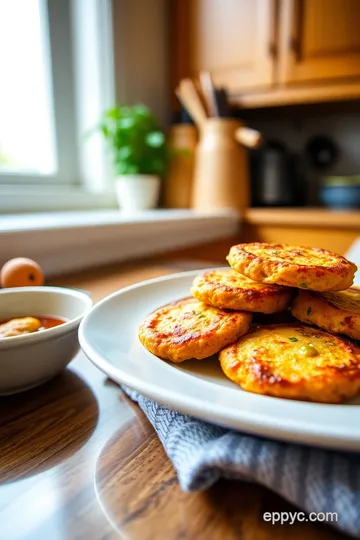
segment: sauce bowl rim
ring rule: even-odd
[[[72,297],[83,301],[83,310],[81,314],[76,317],[70,318],[61,324],[41,331],[17,336],[12,336],[0,339],[0,350],[9,349],[13,347],[22,346],[43,340],[48,340],[67,333],[78,327],[83,317],[92,309],[93,302],[88,293],[74,289],[65,287],[45,286],[31,286],[29,287],[17,287],[0,289],[0,304],[2,295],[18,295],[24,293],[29,293],[33,294],[40,293],[48,293],[54,295],[63,295]],[[59,316],[66,317],[65,315],[46,313],[45,316]]]

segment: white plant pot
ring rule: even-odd
[[[160,188],[160,178],[155,175],[120,175],[116,177],[115,186],[116,195],[119,207],[126,212],[140,210],[155,208],[158,204]]]

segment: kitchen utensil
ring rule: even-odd
[[[231,113],[229,104],[226,90],[222,87],[218,89],[216,89],[215,94],[216,105],[218,113],[218,117],[219,116],[223,118],[227,118],[231,117]]]
[[[241,126],[236,130],[235,135],[236,141],[242,144],[248,148],[259,148],[262,144],[262,136],[260,132],[254,129],[245,126]]]
[[[249,183],[247,153],[244,147],[235,141],[235,132],[243,125],[235,119],[211,118],[204,122],[200,135],[200,139],[195,156],[194,186],[192,196],[192,206],[197,209],[208,210],[219,208],[234,208],[239,209],[246,208],[249,203]]]
[[[176,90],[176,94],[183,105],[195,121],[198,126],[202,126],[206,118],[206,112],[202,104],[201,100],[194,84],[190,79],[183,79]],[[200,75],[203,93],[206,99],[207,106],[211,111],[213,116],[219,115],[227,119],[230,115],[230,111],[227,99],[226,91],[222,88],[217,90],[213,87],[211,77],[209,72],[201,72]],[[238,142],[249,148],[258,148],[262,143],[262,135],[256,130],[241,125],[235,133],[235,137]]]
[[[311,165],[315,169],[319,170],[323,170],[328,168],[334,165],[338,159],[339,155],[339,150],[337,146],[333,140],[329,137],[325,135],[316,135],[310,139],[306,145],[305,150]]]
[[[206,112],[203,105],[199,95],[193,82],[191,79],[182,79],[179,84],[175,92],[178,98],[182,104],[187,110],[198,126],[200,128],[205,121],[207,117]]]
[[[241,144],[249,148],[257,148],[261,146],[262,142],[262,137],[259,131],[249,128],[245,126],[241,126],[236,130],[235,135],[236,140]],[[231,118],[231,113],[226,91],[223,87],[217,90],[213,88],[214,92],[213,94],[215,101],[215,107],[217,112],[217,116],[219,116],[222,118]]]
[[[216,99],[216,93],[215,89],[210,72],[206,71],[200,71],[199,78],[202,92],[205,100],[208,113],[209,116],[212,117],[220,116]]]
[[[296,164],[296,158],[287,148],[284,144],[278,141],[273,140],[268,142],[252,156],[252,201],[255,206],[298,206],[302,204],[300,172],[301,167]]]

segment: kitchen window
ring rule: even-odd
[[[0,181],[22,181],[33,178],[41,179],[50,179],[58,170],[55,147],[54,118],[50,47],[48,17],[45,3],[40,0],[1,0],[0,5],[0,64],[2,68],[2,80],[0,88]]]
[[[117,101],[121,104],[145,103],[153,110],[165,128],[169,121],[168,56],[168,0],[0,0],[0,56],[3,68],[0,86],[0,135],[2,155],[0,169],[0,267],[10,258],[22,256],[37,260],[47,275],[78,270],[97,264],[106,264],[235,235],[239,230],[239,217],[236,211],[219,211],[204,215],[192,210],[152,210],[136,214],[118,212],[112,186],[112,176],[104,142],[100,135],[85,136],[97,123],[103,111]],[[5,68],[8,79],[2,90],[1,85],[5,77]]]
[[[103,142],[98,135],[87,139],[86,134],[97,122],[103,110],[114,103],[113,76],[112,9],[111,0],[0,0],[0,63],[2,72],[0,88],[0,211],[14,211],[105,206],[109,203],[109,171]]]

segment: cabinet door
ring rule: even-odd
[[[174,0],[172,15],[173,42],[175,61],[175,83],[183,76],[197,76],[200,70],[209,70],[213,77],[215,84],[224,86],[234,93],[245,88],[271,84],[273,80],[275,27],[275,10],[276,0]]]
[[[360,76],[360,0],[281,0],[280,7],[280,24],[278,76],[280,82],[299,82]]]

